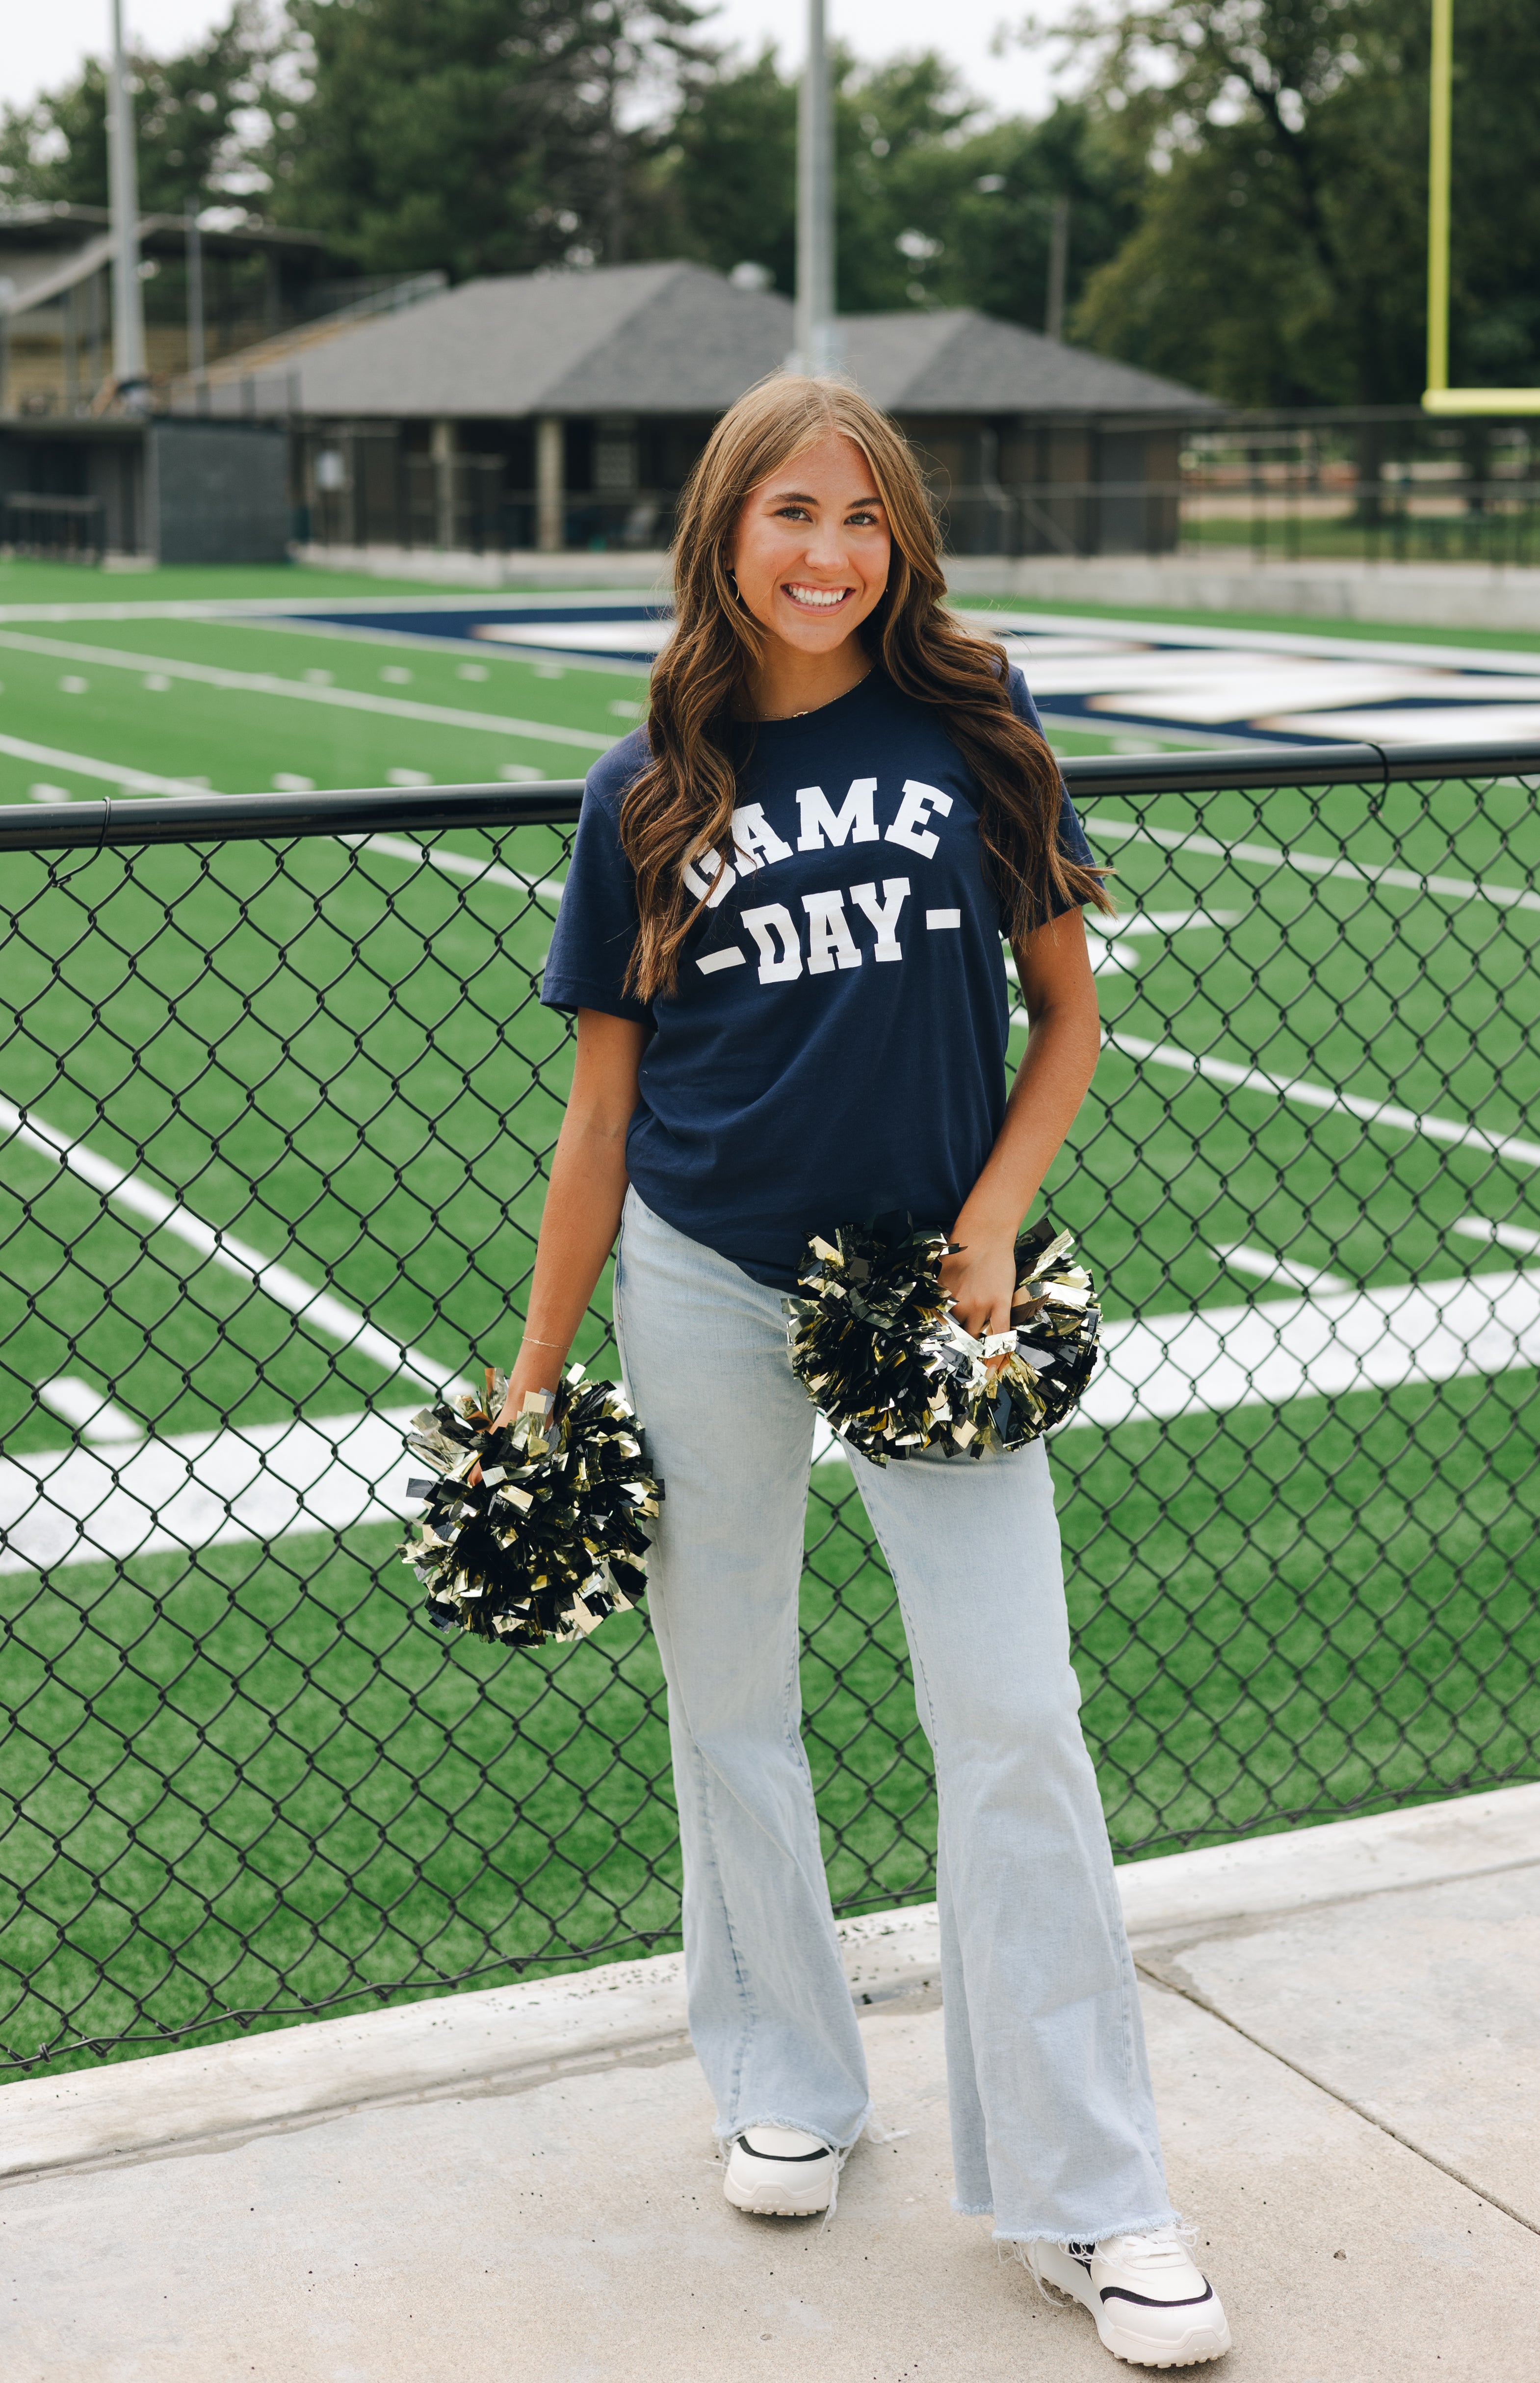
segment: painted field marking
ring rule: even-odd
[[[1497,1223],[1480,1216],[1468,1216],[1456,1222],[1450,1229],[1460,1234],[1498,1245],[1522,1254],[1540,1253],[1540,1231],[1507,1223]]]
[[[1465,1277],[1175,1314],[1104,1324],[1101,1335],[1107,1354],[1066,1428],[1122,1424],[1262,1404],[1279,1406],[1304,1396],[1329,1397],[1540,1366],[1540,1270],[1523,1270],[1497,1276]]]
[[[268,1542],[294,1532],[338,1531],[356,1524],[401,1519],[412,1509],[405,1488],[410,1461],[401,1441],[413,1410],[391,1410],[152,1438],[99,1454],[81,1445],[0,1460],[0,1574],[250,1540]]]
[[[0,644],[20,650],[71,660],[88,660],[101,666],[142,672],[152,670],[178,678],[230,691],[273,696],[372,714],[549,743],[596,752],[608,751],[614,740],[611,736],[520,719],[286,678],[265,673],[253,673],[41,637],[10,629],[0,629]]]
[[[146,1437],[142,1424],[80,1377],[66,1375],[39,1383],[36,1395],[42,1402],[71,1426],[87,1443],[119,1444],[141,1441]]]
[[[309,1326],[377,1363],[393,1379],[405,1375],[437,1389],[461,1389],[468,1387],[455,1372],[418,1350],[401,1347],[328,1291],[317,1290],[288,1267],[203,1220],[151,1184],[94,1152],[83,1141],[60,1134],[35,1113],[26,1113],[0,1098],[0,1129],[26,1146],[70,1170],[116,1204],[168,1231],[203,1256],[242,1278]]]
[[[80,1445],[0,1461],[0,1573],[253,1539],[270,1542],[295,1532],[327,1532],[402,1517],[410,1506],[405,1485],[411,1463],[400,1443],[411,1409],[300,1420],[134,1442],[102,1456]],[[1182,1312],[1103,1325],[1106,1357],[1066,1429],[1118,1425],[1450,1379],[1540,1366],[1540,1270]],[[819,1419],[813,1462],[850,1461]]]
[[[1540,1167],[1540,1144],[1516,1136],[1499,1134],[1466,1122],[1411,1111],[1397,1105],[1337,1091],[1303,1079],[1275,1074],[1115,1030],[1103,1032],[1103,1043],[1142,1062],[1193,1074],[1238,1089],[1251,1091],[1315,1109],[1344,1112],[1373,1125],[1386,1126],[1454,1146],[1478,1148],[1527,1167]],[[1027,1024],[1026,1012],[1016,1011],[1012,1021]]]
[[[1385,884],[1456,900],[1484,899],[1497,906],[1540,911],[1540,892],[1488,881],[1474,881],[1438,875],[1423,876],[1412,870],[1244,843],[1227,845],[1197,833],[1162,829],[1097,815],[1083,821],[1088,834],[1150,842],[1169,850],[1189,850],[1216,858],[1276,868],[1288,867],[1309,875]]]
[[[204,790],[188,779],[173,779],[0,734],[0,752],[11,757],[115,784],[133,792],[147,795],[184,795]],[[51,787],[32,791],[34,799],[69,799],[65,790]]]
[[[1284,1257],[1250,1245],[1222,1243],[1214,1244],[1215,1253],[1235,1270],[1254,1275],[1263,1279],[1287,1282],[1298,1290],[1326,1293],[1343,1292],[1354,1288],[1347,1280],[1325,1270]]]
[[[0,1572],[107,1560],[400,1519],[408,1502],[402,1435],[412,1410],[394,1410],[122,1442],[101,1457],[80,1446],[0,1462]],[[1114,1322],[1103,1327],[1107,1358],[1067,1428],[1157,1419],[1473,1375],[1491,1375],[1540,1364],[1540,1272],[1338,1292],[1287,1300]],[[848,1453],[819,1418],[812,1461],[848,1463]],[[71,1383],[70,1407],[95,1406],[99,1393]],[[1484,1239],[1522,1233],[1471,1218]]]
[[[1241,921],[1246,913],[1227,910],[1191,909],[1169,911],[1140,912],[1108,920],[1094,913],[1088,913],[1086,923],[1099,933],[1119,935],[1169,935],[1185,932],[1225,932]]]
[[[473,879],[479,883],[505,884],[533,897],[561,899],[564,880],[526,878],[499,863],[485,862],[473,856],[435,847],[427,847],[407,839],[382,833],[369,835],[343,833],[337,840],[351,846],[376,851],[413,865],[428,865],[451,874]]]

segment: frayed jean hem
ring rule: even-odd
[[[1161,2213],[1136,2216],[1109,2226],[1093,2229],[1086,2227],[1069,2234],[1046,2227],[1019,2230],[994,2229],[993,2241],[1014,2249],[1022,2256],[1032,2242],[1044,2241],[1066,2251],[1073,2245],[1110,2240],[1119,2236],[1153,2233],[1169,2228],[1181,2229],[1182,2221],[1179,2215],[1168,2209]]]

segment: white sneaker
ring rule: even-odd
[[[1094,2244],[1078,2244],[1066,2250],[1043,2240],[1029,2245],[1029,2266],[1037,2280],[1078,2300],[1093,2315],[1102,2343],[1115,2355],[1130,2364],[1153,2367],[1188,2366],[1219,2358],[1231,2348],[1231,2335],[1220,2302],[1192,2259],[1182,2233],[1174,2227],[1141,2234],[1110,2237]]]
[[[820,2139],[800,2130],[765,2126],[750,2129],[733,2142],[724,2184],[725,2197],[737,2208],[756,2215],[808,2216],[823,2213],[830,2205],[837,2165],[834,2155]]]

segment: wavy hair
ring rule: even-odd
[[[1045,740],[1011,708],[1004,648],[966,631],[947,613],[936,529],[914,453],[891,421],[845,382],[779,374],[752,389],[720,419],[683,492],[673,546],[676,626],[652,673],[648,724],[651,757],[622,798],[619,835],[634,874],[639,923],[627,984],[642,1001],[674,989],[682,945],[719,879],[729,843],[753,678],[769,633],[739,599],[731,566],[739,519],[752,491],[794,458],[832,433],[849,438],[866,459],[888,521],[893,548],[886,592],[857,631],[872,661],[903,693],[935,708],[979,787],[985,864],[1016,942],[1041,923],[1042,888],[1065,903],[1113,909],[1097,871],[1066,859],[1056,839],[1063,784]]]

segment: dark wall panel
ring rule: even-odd
[[[148,429],[154,543],[163,562],[254,562],[284,561],[291,531],[288,483],[288,438],[282,425],[174,418],[153,421]]]

